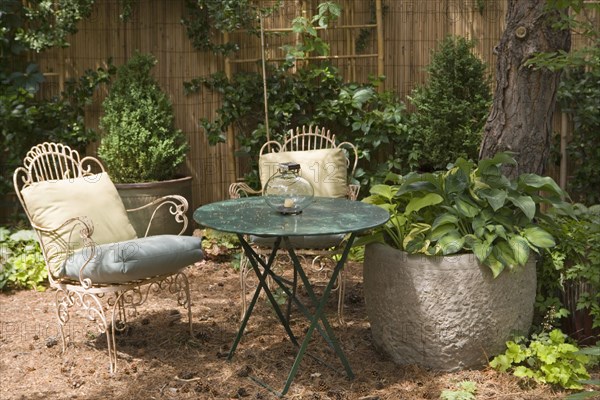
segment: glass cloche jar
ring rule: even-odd
[[[273,175],[267,182],[263,191],[263,195],[267,204],[277,211],[283,214],[298,214],[313,201],[314,194],[314,190],[310,182],[300,175],[300,166],[298,163],[288,162],[278,164],[278,172]]]

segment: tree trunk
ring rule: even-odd
[[[555,104],[556,91],[560,76],[560,71],[552,71],[543,68],[537,69],[523,65],[531,56],[539,52],[569,51],[571,42],[570,31],[553,29],[552,24],[559,16],[558,11],[546,11],[547,0],[509,0],[506,21],[506,27],[500,42],[496,49],[498,56],[496,68],[496,86],[492,108],[484,129],[484,136],[480,152],[480,159],[489,158],[499,151],[514,151],[518,166],[506,172],[513,177],[525,172],[542,174],[548,157],[552,120]]]

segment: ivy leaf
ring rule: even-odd
[[[363,88],[358,90],[353,94],[352,99],[352,105],[357,108],[362,108],[363,104],[369,101],[373,96],[374,92],[372,88]]]

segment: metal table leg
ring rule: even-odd
[[[286,395],[298,371],[299,366],[306,352],[315,328],[332,348],[344,367],[347,377],[351,380],[354,376],[347,359],[339,344],[325,315],[324,310],[332,289],[339,274],[345,263],[355,237],[352,233],[343,252],[320,299],[318,299],[287,236],[277,238],[268,260],[264,262],[251,247],[242,235],[237,235],[259,281],[257,287],[228,356],[230,361],[240,341],[261,291],[264,290],[278,317],[293,344],[299,349],[291,369],[281,392],[277,392],[259,380],[254,379],[256,382],[280,396]],[[289,321],[283,314],[267,284],[266,279],[270,275],[277,284],[311,323],[301,344],[299,344],[289,325]],[[276,254],[280,247],[282,240],[292,261],[295,275],[299,275],[307,291],[310,300],[310,304],[315,309],[314,313],[296,297],[295,287],[291,290],[281,278],[271,270]]]

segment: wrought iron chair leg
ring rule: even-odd
[[[55,296],[56,309],[58,324],[59,332],[61,340],[63,354],[66,350],[66,345],[67,347],[66,338],[64,332],[64,325],[67,324],[70,318],[69,312],[69,308],[73,305],[69,300],[68,293],[61,289],[57,289]]]
[[[178,302],[184,309],[187,309],[189,330],[190,336],[193,337],[193,330],[192,309],[191,298],[190,294],[189,281],[186,275],[180,272],[175,277],[177,290]],[[182,299],[182,290],[185,296],[185,299]]]

